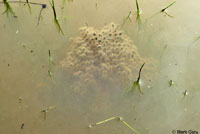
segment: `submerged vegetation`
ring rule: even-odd
[[[49,49],[48,54],[49,66],[54,65],[55,65],[52,58],[51,53],[51,51]]]
[[[43,4],[41,9],[39,13],[38,20],[37,26],[38,24],[39,26],[39,24],[41,17],[42,11],[47,7],[46,4]]]
[[[61,62],[61,66],[65,68],[66,72],[69,71],[68,75],[63,75],[60,83],[55,86],[62,87],[64,92],[65,91],[67,92],[71,90],[67,88],[65,90],[63,85],[58,85],[65,83],[65,77],[73,78],[73,82],[78,82],[82,81],[86,86],[86,83],[92,84],[94,85],[99,82],[98,86],[93,86],[95,91],[96,96],[90,92],[93,100],[90,102],[94,105],[88,105],[92,107],[97,103],[94,103],[98,97],[104,99],[103,97],[108,97],[108,98],[113,94],[117,94],[112,96],[111,100],[117,100],[123,107],[116,108],[116,104],[112,107],[112,104],[105,107],[111,106],[112,109],[115,105],[116,109],[110,111],[112,112],[115,110],[121,109],[125,111],[124,113],[128,111],[130,107],[132,102],[141,106],[141,104],[146,105],[149,103],[147,102],[138,103],[137,96],[134,98],[133,96],[129,101],[129,98],[122,98],[127,102],[126,106],[123,106],[124,101],[119,100],[116,88],[109,88],[111,95],[106,96],[107,94],[109,92],[104,91],[104,83],[106,86],[110,84],[123,83],[122,80],[126,82],[130,82],[131,80],[131,85],[128,91],[130,94],[137,90],[139,95],[144,94],[141,85],[141,76],[145,64],[145,72],[148,67],[148,62],[140,56],[140,54],[137,49],[137,47],[134,43],[124,32],[119,29],[119,26],[114,23],[110,23],[109,25],[103,27],[101,30],[95,29],[95,27],[90,27],[86,26],[81,28],[80,36],[74,38],[72,43],[70,44],[70,48],[66,54],[65,59]],[[58,100],[59,102],[62,98],[63,100],[64,104],[74,105],[70,108],[69,112],[59,116],[69,116],[71,111],[76,110],[76,108],[73,101],[76,100],[75,105],[85,107],[89,101],[90,101],[88,95],[79,97],[77,93],[75,97],[69,92],[70,95],[67,94]],[[53,67],[59,63],[54,61],[54,52],[45,48],[45,52],[44,56],[46,61],[45,72],[45,78],[48,77],[53,78],[52,73],[53,71],[53,76],[56,72]],[[10,3],[20,3],[27,4],[31,13],[31,4],[38,5],[42,6],[38,18],[38,26],[41,18],[42,11],[47,8],[47,4],[33,3],[27,0],[23,2],[21,1],[11,1],[3,0],[5,5],[6,9],[2,14],[9,13],[15,16],[14,12],[9,4]],[[128,130],[130,129],[133,133],[140,134],[137,130],[129,124],[121,117],[112,117],[93,124],[89,125],[90,128],[106,123],[116,120],[124,125]],[[64,34],[62,29],[59,23],[54,3],[54,0],[50,0],[51,9],[53,10],[54,20],[55,24],[59,31]],[[142,118],[139,113],[138,111],[135,115],[139,123],[143,124],[142,123],[142,119],[147,119],[150,123],[152,118],[148,118],[149,114],[151,117],[153,109]],[[42,119],[46,120],[47,113],[56,107],[52,106],[44,109],[37,109],[38,113],[45,116]],[[138,27],[142,24],[140,7],[138,1],[136,0],[137,14],[136,22],[138,22]],[[173,2],[149,18],[151,18],[160,13],[165,13],[167,16],[172,17],[165,11],[170,7],[176,2]],[[174,86],[174,81],[168,79],[164,81],[164,85],[168,88],[172,89],[177,85]],[[123,27],[127,21],[131,22],[131,16],[133,12],[128,10],[128,15],[124,19],[121,27]],[[164,47],[162,52],[158,54],[157,58],[161,60],[167,48],[167,43]],[[46,98],[51,98],[44,101],[48,101],[55,98],[51,94],[50,86],[48,85],[49,96]],[[19,103],[23,104],[28,97],[23,95],[23,103],[22,101],[22,97],[19,97]],[[161,96],[153,100],[154,104],[158,103],[162,105],[162,103],[159,103]],[[179,94],[186,96],[188,95],[188,90],[183,91]],[[46,94],[41,91],[39,95],[35,95],[36,97],[40,97]],[[80,113],[85,113],[88,111],[78,111],[83,109],[78,109],[77,113],[82,116]],[[101,91],[97,92],[95,88],[99,86]],[[152,86],[152,90],[154,90],[151,95],[155,95],[154,87],[150,84]],[[59,96],[60,91],[58,89],[55,94]],[[30,53],[35,53],[38,49],[34,49]],[[68,105],[67,108],[60,107],[58,108],[62,108],[68,112]],[[23,44],[24,49],[28,49],[27,48],[26,44]],[[198,36],[194,41],[195,42],[200,39]],[[150,97],[152,96],[145,95],[141,100],[146,97]],[[97,106],[96,111],[100,112],[98,105]],[[69,86],[73,85],[72,82],[68,82]],[[70,99],[70,103],[66,103],[69,100],[66,99]],[[26,123],[26,128],[28,128],[28,123]],[[21,128],[25,128],[23,123]],[[64,4],[67,0],[63,0]],[[132,76],[136,76],[133,80]],[[116,77],[116,79],[120,81],[114,81]],[[72,113],[72,114],[76,115],[76,112]],[[30,84],[35,84],[34,81]],[[164,77],[157,77],[162,79]],[[83,126],[88,124],[86,122]],[[81,99],[84,100],[81,103]],[[135,110],[135,104],[133,108]],[[82,110],[88,110],[86,108]],[[83,125],[81,123],[77,125]],[[98,104],[104,101],[100,102],[98,99],[99,103]],[[139,115],[141,118],[138,119]],[[106,94],[105,96],[101,94]],[[156,111],[158,108],[156,106]],[[150,125],[146,127],[151,127]],[[150,51],[154,48],[151,46],[149,46],[153,48]],[[39,101],[43,100],[43,98],[40,100]],[[82,84],[80,87],[82,88]],[[118,89],[122,89],[121,87]],[[87,119],[87,117],[83,119]],[[157,125],[157,121],[155,124]],[[143,20],[143,14],[142,17]],[[150,86],[147,87],[150,88]],[[79,92],[79,90],[76,91]]]
[[[138,0],[136,0],[137,14],[137,18],[136,19],[138,23],[138,24],[140,27],[142,23],[141,18],[141,14],[140,16],[141,13],[138,2]]]
[[[131,87],[130,90],[132,92],[136,90],[134,89],[138,89],[141,95],[142,94],[143,94],[140,83],[141,72],[143,67],[144,67],[145,63],[144,62],[140,68],[139,73],[137,80],[133,82]]]
[[[169,81],[169,87],[173,86],[174,85],[174,81],[170,80]]]
[[[31,7],[29,1],[30,0],[26,0],[26,4],[28,5],[29,11],[31,14]]]
[[[57,18],[56,10],[55,7],[54,0],[50,0],[52,1],[49,0],[50,4],[52,8],[54,16],[54,21],[59,31],[60,32],[64,35],[63,31],[61,27]]]
[[[153,14],[153,15],[146,19],[145,23],[143,24],[145,24],[152,18],[157,15],[161,13],[165,13],[165,15],[167,15],[169,17],[174,18],[174,17],[167,13],[166,10],[174,4],[177,2],[175,1],[171,3],[164,8],[163,8],[157,12]],[[140,6],[139,5],[138,0],[136,0],[136,11],[137,9],[136,14],[136,20],[138,23],[139,28],[141,28],[142,25],[141,14]],[[130,20],[130,18],[131,10],[128,15],[124,20],[123,18],[122,26],[121,26],[122,28],[128,19]]]
[[[136,15],[137,14],[136,20],[138,23],[139,27],[140,27],[142,23],[141,18],[141,12],[139,7],[138,0],[136,0],[136,5],[137,11]],[[131,23],[132,22],[130,17],[132,12],[130,10],[126,18],[124,18],[122,23],[121,28],[124,26],[128,19]]]
[[[166,11],[167,9],[176,3],[176,1],[175,1],[171,3],[164,8],[154,14],[149,18],[146,20],[149,20],[155,16],[161,13],[164,13],[168,16],[172,18],[175,18],[173,16],[169,15]]]
[[[55,108],[55,106],[49,106],[51,107],[47,107],[46,109],[40,111],[43,113],[44,113],[44,120],[46,120],[47,113],[50,109],[51,110]]]
[[[13,10],[7,0],[3,0],[3,4],[5,5],[6,9],[2,14],[5,14],[5,12],[8,16],[9,13],[13,15],[15,18],[16,16]]]
[[[185,90],[183,93],[184,96],[187,96],[189,94],[188,90]]]
[[[52,58],[50,49],[48,52],[48,58],[49,64],[48,75],[53,81],[54,79],[53,80],[52,70],[52,65],[55,65]],[[55,82],[55,81],[54,80],[54,82]]]
[[[89,125],[89,129],[90,128],[94,126],[102,124],[108,122],[112,120],[115,120],[116,119],[120,121],[126,126],[134,132],[134,133],[139,134],[139,132],[130,125],[121,117],[112,117],[110,118],[109,118],[105,120],[99,122]]]
[[[22,99],[21,95],[18,99],[18,102],[21,103],[22,103]]]
[[[29,8],[30,14],[31,12],[31,5],[30,7],[31,3],[33,5],[38,5],[42,7],[39,14],[38,23],[38,25],[41,17],[41,14],[43,10],[44,9],[48,6],[45,4],[33,2],[29,2],[28,0],[24,1],[19,0],[21,1],[11,1],[3,0],[3,2],[0,2],[1,3],[3,3],[5,5],[6,9],[2,14],[5,14],[5,12],[8,16],[9,12],[12,16],[13,14],[13,17],[17,18],[16,14],[15,13],[10,5],[10,3],[14,3],[12,4],[16,3],[23,4],[27,4]]]
[[[121,28],[122,28],[127,21],[128,19],[131,23],[131,17],[130,19],[131,11],[129,11],[128,16],[125,18],[124,19],[122,23]]]

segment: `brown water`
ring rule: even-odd
[[[199,45],[199,41],[193,42],[195,38],[199,36],[200,27],[199,24],[200,18],[198,14],[199,10],[199,0],[183,1],[178,1],[166,11],[175,18],[167,17],[163,12],[149,20],[143,28],[139,29],[136,20],[136,8],[134,0],[75,0],[72,2],[66,2],[66,6],[61,11],[62,1],[55,1],[56,9],[58,18],[65,35],[59,33],[53,20],[53,13],[48,1],[36,1],[37,2],[43,2],[47,4],[47,9],[42,10],[42,19],[37,27],[38,15],[41,8],[40,6],[31,5],[32,13],[30,14],[27,6],[16,4],[10,4],[18,17],[18,18],[9,17],[5,15],[0,15],[0,125],[0,134],[40,134],[45,133],[52,134],[56,133],[61,134],[75,134],[79,133],[84,134],[108,134],[133,133],[130,129],[124,125],[119,121],[115,120],[90,128],[87,125],[107,119],[114,116],[120,116],[142,134],[169,134],[174,130],[191,130],[200,131],[200,108],[198,107],[200,99],[199,85],[200,75],[198,58],[200,49]],[[113,85],[105,89],[101,87],[93,87],[87,90],[70,88],[69,78],[64,69],[60,67],[60,62],[65,56],[65,52],[69,49],[70,38],[78,36],[79,32],[79,28],[86,25],[97,28],[101,28],[106,24],[113,22],[121,25],[124,19],[128,14],[132,10],[131,18],[132,22],[127,21],[122,29],[133,41],[142,57],[149,58],[153,58],[157,63],[157,69],[153,74],[150,82],[142,79],[144,74],[141,76],[144,95],[142,95],[137,91],[130,95],[124,95],[124,90]],[[140,1],[139,4],[142,11],[141,17],[143,22],[154,13],[160,10],[172,2],[167,0],[162,1],[148,0]],[[52,78],[48,74],[49,67],[48,56],[48,50],[51,50],[51,54],[55,65],[51,65]],[[40,111],[54,105],[54,108],[48,111],[44,121],[44,114]],[[0,3],[0,10],[1,14],[5,10],[4,6]],[[174,85],[169,87],[169,80],[174,80]],[[187,89],[188,95],[183,94]],[[20,129],[23,122],[24,128]],[[167,45],[166,49],[163,48]]]

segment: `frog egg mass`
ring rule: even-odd
[[[93,29],[95,28],[85,26],[80,28],[80,36],[73,39],[70,45],[70,49],[67,50],[66,56],[60,63],[61,65],[75,80],[80,81],[85,84],[91,84],[110,83],[119,81],[124,84],[137,77],[140,66],[146,61],[140,56],[137,49],[132,40],[120,30],[119,25],[112,23],[108,24],[110,25],[105,25],[101,30]]]

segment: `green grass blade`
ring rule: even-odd
[[[132,92],[133,91],[136,89],[138,89],[141,95],[142,94],[143,96],[142,88],[141,90],[140,82],[141,72],[145,64],[144,62],[140,68],[139,73],[137,80],[133,82],[132,86],[130,91]]]
[[[61,27],[57,18],[56,10],[55,9],[54,0],[51,1],[49,0],[49,2],[52,8],[54,16],[54,21],[60,33],[61,32],[64,36],[64,33]]]
[[[173,2],[169,4],[169,5],[157,12],[153,14],[153,15],[146,19],[146,24],[147,22],[148,21],[157,15],[164,12],[166,15],[172,18],[174,18],[174,17],[170,15],[167,13],[166,14],[166,9],[167,9],[172,6],[172,5],[176,3],[176,1]]]
[[[128,16],[125,18],[124,19],[122,23],[121,28],[124,26],[128,19],[131,20],[130,18],[131,12],[132,11],[129,11]]]
[[[125,125],[135,133],[138,134],[140,133],[126,122],[127,121],[121,120],[124,125]]]
[[[173,2],[161,10],[160,12],[165,12],[165,10],[172,6],[172,5],[176,3],[176,1]]]
[[[28,0],[26,0],[26,2],[28,6],[30,14],[31,14],[31,8],[30,4]]]
[[[6,13],[7,13],[8,16],[9,12],[11,14],[14,16],[16,16],[13,10],[7,0],[3,0],[4,6],[5,4],[6,9],[2,14],[2,15]]]
[[[138,0],[136,0],[137,14],[137,18],[136,19],[138,23],[138,24],[140,28],[142,23],[141,16],[141,12],[139,7]]]
[[[110,118],[105,120],[95,123],[95,125],[99,125],[107,122],[118,118],[120,117],[112,117]]]

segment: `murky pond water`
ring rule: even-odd
[[[0,12],[3,13],[6,9],[6,1],[10,5],[15,15],[11,12],[0,15],[0,133],[9,134],[40,134],[45,133],[52,134],[56,133],[61,134],[75,134],[79,133],[84,134],[118,134],[122,133],[159,134],[181,133],[180,130],[195,134],[200,133],[200,122],[199,124],[200,112],[199,104],[200,98],[199,84],[200,76],[200,66],[198,57],[200,49],[199,42],[200,32],[199,17],[198,12],[200,12],[199,4],[199,0],[183,1],[172,1],[138,0],[139,10],[139,17],[137,14],[136,0],[92,0],[54,1],[56,14],[56,22],[54,19],[54,12],[48,0],[44,1],[37,0],[33,1],[29,1],[30,9],[26,1],[15,1],[15,2],[3,0],[0,4]],[[140,68],[141,70],[139,80],[138,78]],[[56,23],[57,19],[61,30]],[[143,68],[140,67],[145,62]]]

